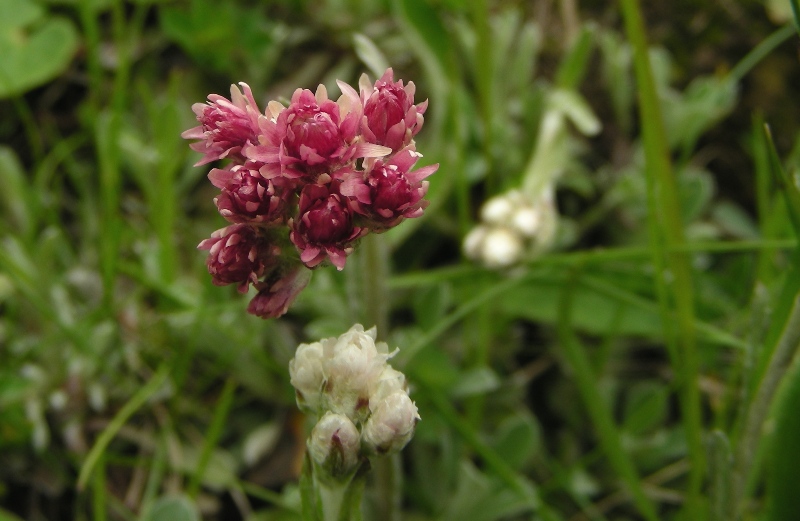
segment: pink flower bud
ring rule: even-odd
[[[219,213],[226,219],[234,223],[271,223],[286,221],[288,208],[283,191],[278,189],[275,183],[264,178],[259,172],[245,165],[236,165],[229,169],[213,169],[208,176],[214,186],[221,189],[221,193],[215,200]]]
[[[229,157],[239,162],[245,161],[240,150],[249,143],[258,143],[259,123],[259,110],[248,85],[244,83],[240,83],[244,91],[244,96],[235,85],[231,85],[231,101],[217,94],[208,95],[209,103],[204,104],[200,103],[194,104],[192,108],[201,124],[182,133],[182,138],[201,140],[190,145],[193,150],[203,153],[203,158],[194,165],[202,165],[218,159]]]
[[[392,69],[390,67],[372,87],[363,78],[361,82],[361,93],[364,100],[364,114],[362,122],[362,132],[368,142],[386,146],[396,151],[411,143],[412,139],[420,130],[424,122],[423,115],[427,107],[427,100],[414,106],[415,84],[411,82],[404,86],[402,80],[394,82]]]
[[[235,224],[213,232],[210,238],[203,241],[198,245],[198,249],[208,250],[207,267],[215,285],[239,284],[238,290],[242,293],[246,292],[249,284],[257,282],[273,264],[275,258],[279,253],[276,248],[272,246],[260,236],[255,228],[242,224]]]
[[[438,164],[424,167],[415,171],[410,170],[421,156],[411,144],[397,153],[386,161],[379,159],[369,162],[366,172],[360,178],[357,172],[348,176],[342,186],[341,192],[351,199],[351,205],[355,211],[367,217],[371,222],[369,226],[373,231],[379,232],[395,226],[405,218],[420,217],[428,203],[424,198],[428,188],[428,182],[423,180],[438,169]]]
[[[328,99],[324,86],[320,85],[315,94],[306,89],[298,89],[294,92],[289,107],[277,114],[276,131],[280,139],[279,158],[284,174],[291,178],[304,177],[311,181],[315,181],[318,174],[331,169],[352,158],[353,147],[352,143],[356,137],[357,125],[355,124],[360,116],[360,105],[348,103],[344,107]],[[359,111],[351,115],[348,110],[354,108]]]
[[[351,212],[346,198],[337,191],[338,182],[334,181],[326,185],[309,184],[304,187],[300,195],[298,216],[293,222],[290,237],[300,253],[301,260],[309,267],[315,267],[327,258],[340,270],[344,267],[346,258],[353,248],[352,241],[361,236],[364,230],[353,225]]]
[[[297,265],[288,271],[278,270],[265,281],[253,284],[260,292],[252,299],[248,307],[248,313],[264,318],[276,318],[286,313],[289,307],[302,290],[306,287],[311,277],[311,271],[302,265]]]

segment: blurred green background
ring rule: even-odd
[[[800,428],[793,419],[800,377],[779,349],[791,328],[798,283],[795,232],[797,189],[791,181],[800,164],[798,38],[789,1],[647,1],[641,7],[650,51],[635,36],[636,3],[566,0],[0,0],[0,516],[0,520],[300,520],[297,481],[308,424],[296,408],[286,366],[298,343],[340,334],[365,317],[367,262],[356,252],[343,272],[320,268],[287,316],[268,322],[246,314],[246,300],[231,287],[213,287],[196,244],[225,224],[212,203],[215,192],[180,133],[196,124],[190,106],[243,80],[251,86],[260,105],[323,82],[337,96],[336,78],[354,85],[364,71],[375,80],[388,65],[431,103],[416,147],[440,169],[431,179],[427,212],[380,237],[389,259],[384,287],[391,327],[380,335],[401,352],[391,363],[406,373],[422,419],[410,447],[395,462],[401,517],[412,520],[790,519],[799,497],[793,471],[800,456]],[[507,270],[490,271],[462,257],[461,240],[477,222],[482,201],[522,184],[539,163],[549,165],[560,216],[554,245]],[[562,113],[567,124],[552,146],[541,145],[543,114]],[[635,78],[635,61],[648,57],[654,88]],[[383,519],[380,497],[367,501],[365,519]],[[761,413],[772,426],[763,437]]]

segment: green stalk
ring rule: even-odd
[[[92,519],[96,521],[104,521],[107,519],[106,512],[107,495],[105,475],[105,458],[99,458],[97,465],[97,470],[92,481]]]
[[[387,285],[390,271],[388,249],[384,235],[372,234],[363,239],[360,245],[362,269],[357,275],[361,278],[362,289],[361,293],[363,306],[361,312],[365,327],[377,326],[378,339],[386,339],[389,329],[390,293]],[[398,455],[373,458],[373,507],[378,519],[389,521],[400,521],[400,514],[402,474],[397,471],[399,466]]]
[[[117,413],[100,435],[84,461],[79,474],[77,485],[78,490],[83,490],[110,442],[133,414],[146,403],[149,398],[158,391],[169,376],[169,366],[165,364],[159,368],[157,373],[149,380],[147,384],[138,390],[134,395]]]
[[[573,376],[584,403],[585,408],[592,420],[605,453],[611,465],[621,478],[641,514],[649,521],[658,521],[658,517],[656,507],[645,494],[641,483],[641,479],[634,463],[622,446],[622,437],[614,421],[608,405],[602,398],[602,393],[597,384],[597,379],[585,349],[571,330],[571,319],[572,297],[578,281],[577,271],[568,281],[559,305],[558,335],[561,352],[572,370]]]
[[[737,445],[732,475],[731,497],[736,499],[730,503],[731,511],[728,519],[734,520],[740,518],[742,499],[745,495],[745,489],[762,436],[762,431],[774,397],[778,387],[800,347],[800,296],[796,296],[790,314],[777,345],[746,414],[742,434]]]
[[[214,449],[220,438],[232,406],[237,383],[233,377],[229,377],[224,386],[216,406],[212,420],[205,438],[197,466],[192,476],[188,490],[188,494],[192,499],[196,498],[199,492],[202,479]]]
[[[477,89],[478,105],[483,127],[482,145],[484,158],[489,168],[489,174],[486,178],[487,193],[495,193],[497,186],[497,176],[491,175],[493,162],[492,153],[495,108],[494,81],[495,76],[492,55],[491,29],[489,23],[489,8],[487,0],[473,0],[469,3],[472,8],[472,18],[477,40],[475,47],[474,64],[474,79]]]
[[[666,341],[670,350],[679,391],[691,464],[686,509],[687,518],[701,519],[700,493],[705,466],[705,457],[702,442],[702,424],[698,383],[698,366],[695,341],[693,292],[690,261],[685,253],[667,252],[672,248],[685,243],[683,227],[676,184],[672,170],[660,103],[651,70],[643,20],[637,0],[620,0],[627,34],[633,48],[635,70],[637,79],[647,178],[651,249],[656,270],[656,286],[664,319]],[[676,309],[677,323],[667,319],[671,305]],[[667,268],[673,279],[670,285],[664,278]]]
[[[737,82],[742,80],[747,73],[776,48],[794,34],[794,28],[792,24],[788,23],[768,36],[739,61],[729,73],[729,78]]]

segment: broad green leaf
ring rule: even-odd
[[[78,47],[78,34],[72,22],[62,17],[46,17],[42,8],[29,0],[0,0],[0,98],[17,95],[52,80],[67,68]]]
[[[520,470],[542,447],[542,440],[541,427],[533,416],[525,412],[520,412],[505,419],[498,428],[492,444],[499,456],[505,460],[513,469]]]
[[[165,496],[156,501],[143,521],[200,521],[200,516],[197,508],[191,500],[185,496]]]
[[[613,298],[581,285],[573,295],[572,325],[575,329],[593,333],[608,333],[612,331],[621,335],[640,335],[652,337],[660,337],[662,330],[658,310],[653,308],[646,309],[627,305]],[[519,285],[508,292],[500,301],[499,306],[504,312],[539,322],[556,323],[558,315],[557,303],[562,291],[562,280],[534,281]],[[622,312],[622,318],[617,316]]]
[[[645,383],[636,386],[629,392],[626,400],[623,419],[623,426],[626,431],[634,435],[641,435],[662,424],[668,413],[669,390],[665,386],[654,383]]]
[[[484,394],[495,390],[499,388],[501,383],[500,377],[488,367],[478,367],[462,374],[460,378],[451,391],[452,397],[463,397]]]
[[[796,367],[785,379],[784,391],[780,396],[774,420],[775,422],[774,433],[769,446],[768,460],[766,465],[768,513],[765,521],[781,521],[795,518],[800,508],[800,488],[797,478],[797,463],[800,459],[800,415],[796,414],[800,406],[800,367]]]
[[[7,147],[0,147],[0,183],[3,187],[2,194],[4,221],[18,231],[25,235],[30,233],[33,225],[35,208],[29,188],[30,182],[27,178],[19,160],[13,150]]]
[[[0,509],[0,521],[22,521],[22,518],[20,518],[10,512],[9,512],[4,509]]]

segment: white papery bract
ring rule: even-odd
[[[326,373],[324,365],[324,353],[321,341],[308,344],[301,344],[297,349],[295,357],[289,362],[290,382],[295,387],[298,406],[303,411],[316,413],[321,406],[323,389],[326,379]]]
[[[361,444],[359,431],[353,422],[345,415],[327,412],[316,425],[312,431],[307,444],[308,451],[312,459],[334,477],[341,477],[350,474],[356,467],[359,461],[359,453]]]
[[[411,400],[406,392],[399,390],[390,394],[378,403],[373,413],[365,424],[362,433],[363,442],[369,451],[379,454],[397,452],[405,446],[413,435],[414,429],[419,417],[417,407]]]
[[[377,335],[376,328],[365,330],[361,324],[355,324],[344,334],[308,344],[301,344],[289,365],[291,381],[296,390],[297,403],[301,410],[321,417],[308,441],[309,453],[319,466],[330,458],[332,449],[342,453],[335,469],[344,468],[353,461],[345,450],[353,435],[353,428],[360,437],[360,447],[369,454],[382,454],[398,451],[410,440],[419,417],[417,409],[408,396],[405,375],[390,366],[387,361],[395,352],[390,353],[386,342],[375,342]],[[336,443],[343,444],[338,449]]]

